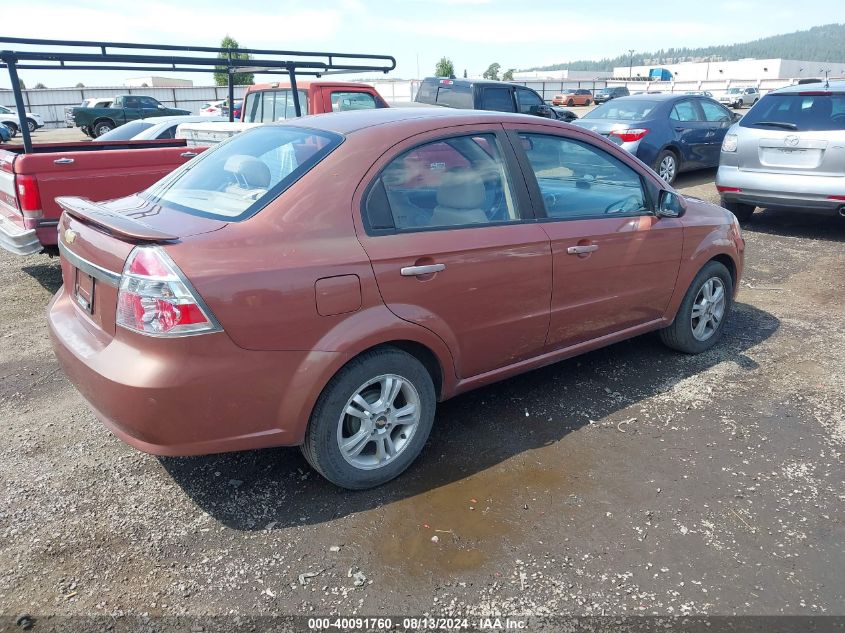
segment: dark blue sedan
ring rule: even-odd
[[[573,124],[596,132],[615,142],[650,166],[668,183],[673,183],[678,172],[718,166],[721,146],[726,132],[738,116],[714,100],[703,95],[645,94],[617,98],[598,106]]]

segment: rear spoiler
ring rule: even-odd
[[[101,228],[115,235],[139,241],[159,242],[176,241],[179,237],[150,227],[127,215],[114,213],[101,205],[79,197],[57,197],[56,202],[67,214],[81,221]]]

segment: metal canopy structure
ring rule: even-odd
[[[34,39],[0,36],[0,47],[7,45],[22,45],[27,47],[21,50],[0,50],[0,68],[7,68],[13,91],[25,152],[32,152],[31,136],[25,121],[25,108],[18,75],[18,70],[124,70],[154,72],[227,72],[228,78],[229,120],[233,121],[234,86],[233,75],[238,72],[288,75],[294,96],[297,90],[296,75],[317,77],[354,72],[389,72],[397,67],[395,58],[387,55],[379,55],[241,48],[231,49],[217,47],[141,44],[137,43]],[[298,97],[293,99],[296,116],[301,116],[301,108]],[[247,54],[248,60],[236,56]]]

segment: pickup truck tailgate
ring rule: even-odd
[[[26,255],[41,252],[42,246],[34,229],[25,225],[23,217],[18,205],[15,176],[13,169],[15,154],[0,149],[0,247],[20,255]]]

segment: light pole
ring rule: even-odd
[[[630,60],[629,61],[629,79],[632,79],[632,75],[633,57],[634,49],[629,49]]]

